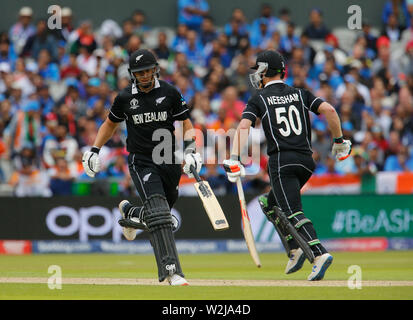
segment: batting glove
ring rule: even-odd
[[[244,167],[239,160],[237,156],[231,156],[231,158],[223,161],[223,166],[226,172],[227,172],[228,180],[233,183],[235,183],[236,182],[238,178],[246,176],[245,175],[245,169]]]
[[[202,159],[200,154],[198,153],[187,153],[184,158],[185,164],[183,168],[184,173],[190,178],[194,178],[194,176],[191,171],[190,169],[192,165],[196,170],[199,175],[202,165]]]
[[[84,169],[86,173],[89,177],[95,177],[95,174],[99,172],[100,168],[100,161],[98,155],[100,149],[96,147],[92,147],[90,151],[86,151],[83,155],[82,160],[82,164]]]
[[[352,143],[348,140],[344,140],[343,137],[339,137],[341,138],[336,138],[334,139],[334,143],[332,148],[332,152],[333,156],[335,156],[337,160],[342,161],[348,158],[350,155],[352,149],[351,147]]]

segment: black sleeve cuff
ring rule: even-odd
[[[185,155],[189,153],[195,153],[196,151],[196,146],[195,139],[191,139],[193,140],[185,140],[184,143],[184,153]]]
[[[95,153],[99,154],[100,150],[100,148],[96,147],[92,147],[90,151],[94,153]]]
[[[109,120],[111,120],[113,122],[118,123],[124,121],[125,119],[115,116],[111,111],[108,115]]]
[[[182,112],[176,114],[172,116],[174,120],[183,121],[190,118],[189,110],[187,109],[183,111],[180,111]]]
[[[311,111],[317,115],[320,115],[319,111],[318,113],[319,106],[325,101],[322,98],[318,97],[316,97],[310,105],[309,108]]]
[[[255,122],[257,117],[253,114],[249,112],[244,112],[242,115],[242,119],[247,119],[251,121],[252,122],[251,126],[254,127],[255,127]]]

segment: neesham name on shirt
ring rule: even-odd
[[[295,94],[291,94],[283,96],[271,96],[267,97],[267,100],[268,104],[272,105],[279,104],[285,104],[299,101],[299,97],[297,93],[293,93]]]

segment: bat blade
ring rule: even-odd
[[[250,221],[246,207],[246,205],[245,200],[240,200],[240,204],[242,217],[243,230],[244,236],[248,249],[253,260],[257,267],[260,268],[261,264],[255,244],[254,238]]]
[[[261,264],[255,244],[249,217],[248,215],[246,203],[241,180],[242,179],[238,178],[236,184],[237,184],[237,188],[240,204],[242,220],[244,237],[249,251],[252,258],[257,267],[260,268]]]
[[[210,186],[207,181],[202,181],[194,184],[196,190],[202,202],[206,212],[213,227],[217,231],[227,230],[230,227],[223,211]]]

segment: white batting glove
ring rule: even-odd
[[[95,177],[95,174],[99,172],[100,168],[100,162],[98,154],[100,150],[99,148],[93,147],[90,151],[86,151],[83,155],[82,160],[82,164],[86,174],[90,177]]]
[[[187,153],[185,156],[184,160],[185,162],[183,169],[184,173],[190,178],[194,178],[194,176],[192,173],[190,169],[192,165],[196,170],[199,175],[199,173],[202,167],[202,159],[200,154],[198,153]]]
[[[334,143],[332,148],[332,152],[333,156],[335,156],[338,161],[342,161],[346,159],[350,156],[352,148],[351,147],[351,141],[347,140],[345,140],[341,137],[342,138],[336,138],[334,139]]]
[[[223,162],[223,166],[225,170],[227,173],[228,180],[233,183],[235,183],[236,182],[238,178],[246,176],[245,175],[245,169],[244,167],[239,160],[234,159],[239,157],[237,157],[231,156],[231,159],[225,160]]]

